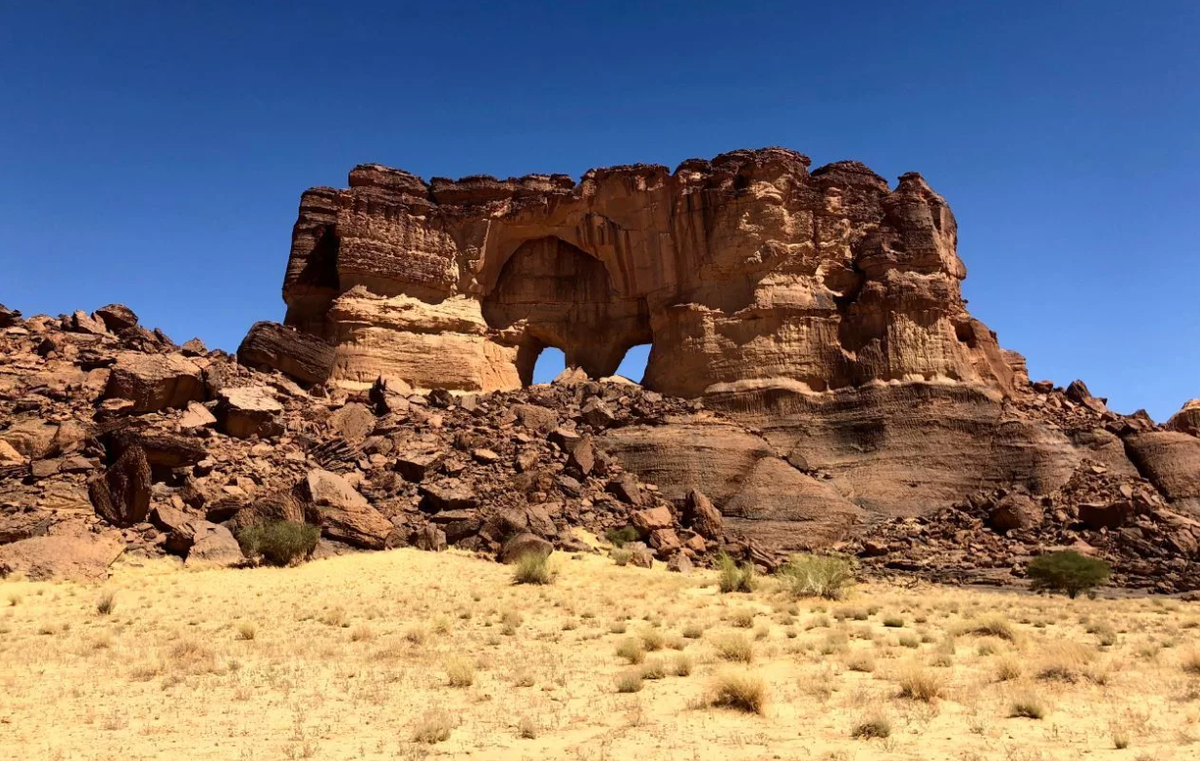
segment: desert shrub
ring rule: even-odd
[[[616,651],[616,655],[632,664],[637,664],[642,663],[645,659],[645,650],[641,641],[630,637],[622,641],[618,646]]]
[[[1020,662],[1014,658],[1009,657],[1001,660],[996,664],[996,677],[997,681],[1012,681],[1020,678],[1022,674],[1022,667]]]
[[[1038,720],[1042,719],[1045,715],[1045,710],[1042,704],[1032,694],[1023,694],[1013,699],[1009,707],[1009,716],[1015,718],[1028,718]]]
[[[741,610],[733,611],[730,616],[730,621],[732,625],[738,628],[750,628],[754,625],[755,611],[748,609]]]
[[[515,565],[514,574],[514,584],[528,584],[543,585],[552,584],[554,580],[554,574],[548,563],[548,556],[537,552],[529,552],[520,556]]]
[[[850,656],[846,662],[846,667],[851,671],[867,673],[875,671],[876,665],[873,656],[869,653],[858,653]]]
[[[632,693],[641,691],[643,687],[643,674],[641,670],[637,669],[629,669],[619,674],[616,680],[616,688],[618,693]]]
[[[942,696],[943,686],[940,678],[935,674],[917,668],[913,668],[902,675],[899,683],[900,689],[900,696],[925,702],[931,702]]]
[[[765,683],[759,676],[749,673],[727,672],[717,676],[714,682],[710,704],[714,706],[729,707],[749,713],[762,714],[765,710],[767,691]]]
[[[610,552],[610,556],[617,566],[626,566],[633,555],[631,550],[619,548],[615,548]]]
[[[643,679],[650,680],[657,680],[665,678],[667,674],[667,665],[661,657],[656,657],[646,661],[642,668],[641,674]]]
[[[1192,650],[1183,654],[1181,658],[1180,665],[1181,669],[1186,673],[1195,676],[1200,676],[1200,650]]]
[[[102,593],[98,599],[96,605],[96,610],[99,615],[106,616],[112,613],[116,606],[115,597],[115,592],[110,590]]]
[[[991,636],[1011,642],[1016,642],[1018,635],[1012,624],[999,616],[970,621],[955,631],[959,634],[968,634],[980,636]]]
[[[640,540],[640,534],[634,526],[626,526],[619,529],[609,529],[605,534],[605,539],[618,548],[622,548],[626,544]]]
[[[833,555],[799,554],[793,556],[776,573],[783,580],[792,594],[798,597],[821,597],[827,599],[839,599],[854,582],[855,563],[851,558]]]
[[[1102,560],[1085,556],[1072,550],[1067,550],[1042,555],[1032,560],[1027,567],[1027,574],[1032,582],[1031,586],[1035,591],[1048,590],[1065,592],[1070,598],[1074,598],[1081,592],[1089,590],[1102,584],[1108,580],[1111,570],[1109,564]]]
[[[714,639],[713,644],[719,656],[724,660],[750,663],[753,659],[753,643],[742,633],[732,633]]]
[[[900,628],[904,626],[904,619],[898,616],[891,616],[883,618],[882,626],[889,628]]]
[[[536,720],[529,716],[522,716],[518,723],[518,735],[524,739],[534,739],[538,736],[539,728]]]
[[[257,635],[257,627],[255,623],[251,621],[243,620],[238,623],[237,627],[236,638],[245,641],[251,641],[255,639]]]
[[[320,533],[317,527],[306,524],[289,521],[278,520],[264,522],[250,526],[238,532],[236,537],[244,555],[253,558],[260,558],[269,565],[286,566],[298,559],[309,557],[316,548]]]
[[[685,677],[691,674],[694,667],[694,663],[692,657],[685,653],[678,653],[672,659],[670,665],[670,673],[675,676]]]
[[[698,639],[703,636],[704,628],[698,624],[691,623],[685,626],[682,633],[682,637],[689,639]]]
[[[657,651],[662,650],[666,642],[666,637],[659,629],[647,629],[640,634],[643,647],[647,651]]]
[[[726,553],[721,553],[717,559],[717,566],[719,575],[718,582],[719,589],[722,593],[741,592],[752,592],[756,586],[757,582],[753,564],[747,562],[739,566],[735,560]]]
[[[419,743],[434,744],[447,740],[450,736],[454,726],[454,721],[452,715],[444,709],[437,708],[426,711],[413,729],[412,740]]]
[[[446,668],[447,682],[450,687],[462,688],[468,687],[474,684],[476,671],[475,666],[472,662],[464,658],[458,657],[453,657],[447,661]]]
[[[890,721],[886,717],[879,715],[873,715],[858,722],[851,731],[851,737],[855,739],[884,739],[890,736],[892,729]]]

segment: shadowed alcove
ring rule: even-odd
[[[483,300],[483,314],[489,326],[495,329],[516,331],[519,335],[518,370],[523,385],[532,384],[538,359],[548,347],[562,350],[566,367],[581,367],[590,377],[597,378],[614,374],[631,346],[650,343],[652,337],[645,299],[623,297],[617,293],[605,264],[580,249],[552,236],[529,240],[517,248],[502,268],[495,287]]]

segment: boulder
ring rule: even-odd
[[[670,510],[663,505],[635,512],[631,517],[631,524],[645,535],[656,530],[670,528],[675,524]]]
[[[580,417],[586,423],[598,429],[608,428],[615,423],[616,418],[613,412],[601,397],[591,397],[584,405],[581,410]]]
[[[395,453],[394,468],[406,479],[413,482],[420,482],[440,468],[445,458],[445,454],[441,450],[425,447],[427,448],[415,448]]]
[[[216,417],[203,405],[197,402],[189,402],[185,411],[179,419],[178,423],[181,430],[189,430],[214,426],[216,425],[217,421]]]
[[[1109,503],[1083,503],[1078,506],[1079,520],[1093,530],[1106,529],[1113,530],[1125,525],[1133,513],[1133,504],[1127,500],[1120,500]]]
[[[139,446],[131,446],[125,450],[103,475],[94,478],[88,482],[88,494],[96,514],[114,526],[125,527],[144,522],[149,514],[152,482],[150,466],[144,451]]]
[[[531,554],[539,554],[546,557],[553,552],[553,544],[531,533],[518,533],[505,541],[498,556],[499,560],[506,564],[514,563],[524,556]]]
[[[180,347],[181,352],[184,356],[191,357],[199,357],[204,356],[209,352],[204,342],[198,338],[193,338],[184,342]]]
[[[646,568],[652,568],[654,559],[654,553],[643,543],[637,542],[625,545],[625,549],[630,550],[630,555],[629,564],[637,567]]]
[[[691,573],[693,569],[693,564],[690,558],[684,552],[680,551],[673,554],[667,561],[667,571],[685,574]]]
[[[344,479],[336,474],[320,469],[313,469],[295,487],[294,492],[298,500],[304,505],[306,522],[320,526],[324,535],[329,538],[367,549],[383,549],[388,536],[393,528],[391,522],[371,506],[366,499]]]
[[[221,432],[236,438],[248,438],[255,436],[266,438],[281,434],[284,429],[280,419],[283,408],[275,398],[274,392],[266,386],[249,386],[224,388],[218,392],[216,414]]]
[[[724,533],[722,515],[702,492],[696,489],[692,489],[687,493],[684,514],[684,524],[703,537],[715,540],[721,538]]]
[[[1193,399],[1188,402],[1163,425],[1164,429],[1200,437],[1200,399]]]
[[[642,503],[641,489],[638,480],[632,474],[623,474],[619,477],[609,480],[604,489],[623,503],[636,507],[640,507]]]
[[[0,329],[8,328],[19,324],[21,320],[21,312],[16,310],[9,309],[0,304]]]
[[[464,510],[473,509],[478,506],[478,499],[473,489],[467,485],[457,480],[447,480],[421,487],[421,493],[423,497],[421,508],[428,512],[437,512],[445,510]]]
[[[1044,518],[1043,508],[1031,498],[1022,494],[1011,494],[1001,499],[989,513],[989,521],[992,527],[998,531],[1023,530],[1031,529],[1040,525]]]
[[[353,402],[343,406],[330,415],[328,423],[330,428],[347,441],[362,441],[373,432],[376,424],[376,418],[373,412],[364,404]]]
[[[66,580],[86,582],[104,581],[108,576],[108,569],[126,548],[118,533],[111,532],[104,534],[88,534],[40,536],[0,545],[0,579],[16,572],[33,581]]]
[[[28,462],[27,458],[10,445],[7,441],[0,439],[0,466],[6,466],[23,465]]]
[[[142,413],[186,406],[189,402],[204,400],[204,386],[200,368],[182,356],[171,354],[146,354],[135,352],[124,352],[119,354],[111,370],[104,394],[107,399],[122,399],[132,402],[132,411]]]
[[[436,526],[432,525],[427,525],[416,531],[412,541],[413,546],[424,551],[440,552],[447,549],[447,534]]]
[[[90,315],[83,311],[77,310],[72,315],[69,320],[68,329],[74,332],[96,335],[105,335],[108,331],[104,322],[95,316]]]
[[[193,542],[186,556],[185,564],[189,567],[231,567],[240,565],[246,561],[239,544],[228,528],[205,521],[197,521],[193,528]]]
[[[558,417],[556,412],[543,406],[532,404],[519,404],[513,406],[512,411],[521,425],[534,432],[541,434],[547,434],[554,430],[558,427]]]
[[[241,364],[261,370],[277,370],[305,384],[318,384],[328,379],[334,360],[335,348],[317,337],[310,334],[300,332],[274,322],[257,322],[249,331],[238,348],[237,357]]]
[[[138,324],[138,316],[128,307],[121,304],[110,304],[96,310],[95,317],[99,318],[108,331],[115,333],[134,327]]]
[[[1153,431],[1133,434],[1125,438],[1126,450],[1139,472],[1174,503],[1179,503],[1187,508],[1200,511],[1200,438],[1175,431]]]

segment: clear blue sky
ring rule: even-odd
[[[0,302],[28,313],[58,313],[119,300],[180,341],[197,334],[211,346],[233,349],[253,320],[282,318],[281,281],[299,194],[308,185],[343,186],[353,164],[378,161],[425,175],[572,173],[612,163],[676,163],[741,147],[784,145],[810,155],[816,164],[859,158],[890,180],[918,169],[950,202],[960,223],[960,253],[971,273],[964,287],[974,313],[999,333],[1002,344],[1027,354],[1032,374],[1064,383],[1080,376],[1122,412],[1144,407],[1161,420],[1200,391],[1200,6],[1194,2],[931,2],[424,3],[88,2],[6,2],[0,10]]]

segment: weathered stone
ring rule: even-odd
[[[108,332],[104,321],[81,310],[77,310],[71,315],[69,329],[75,332],[96,335],[102,335]]]
[[[420,489],[423,496],[422,509],[432,512],[436,512],[444,510],[454,510],[473,509],[478,506],[478,500],[473,490],[468,486],[460,482],[451,480],[425,485]]]
[[[305,517],[307,522],[320,526],[323,534],[329,538],[369,549],[383,549],[386,540],[393,528],[391,522],[372,507],[365,498],[340,476],[322,469],[313,469],[296,485],[295,495],[305,507]]]
[[[349,403],[334,412],[329,419],[329,426],[343,438],[349,441],[361,441],[373,432],[376,424],[375,415],[365,405],[358,403]]]
[[[329,376],[335,357],[334,347],[317,337],[270,322],[260,322],[253,325],[239,347],[237,354],[239,362],[247,366],[262,370],[277,370],[303,383],[315,384],[324,382]]]
[[[499,561],[508,564],[517,562],[521,557],[532,554],[547,556],[553,552],[553,544],[531,533],[519,533],[506,540],[498,556]]]
[[[134,327],[138,324],[138,316],[128,307],[121,304],[110,304],[96,310],[95,317],[100,319],[108,330],[115,333]]]
[[[521,425],[535,432],[545,434],[554,430],[558,425],[558,416],[554,411],[538,405],[528,404],[521,404],[513,406],[513,411]]]
[[[670,528],[674,522],[670,511],[667,507],[659,506],[636,512],[631,516],[631,524],[645,534],[661,529]]]
[[[1133,513],[1133,505],[1127,501],[1117,501],[1105,504],[1083,503],[1078,506],[1080,521],[1090,528],[1098,530],[1102,528],[1113,530],[1121,527],[1126,523]]]
[[[204,356],[208,353],[208,349],[202,340],[198,338],[193,338],[186,341],[180,346],[180,350],[183,355],[189,357],[197,357]]]
[[[583,406],[580,414],[584,422],[596,428],[603,429],[613,425],[616,419],[614,414],[601,397],[592,397]]]
[[[124,527],[145,521],[149,513],[152,481],[150,467],[144,451],[139,446],[131,446],[107,469],[106,473],[88,482],[88,495],[97,515],[115,526]]]
[[[606,491],[624,503],[636,507],[640,507],[642,503],[641,488],[636,478],[630,474],[624,474],[619,477],[611,480],[605,486]]]
[[[1041,506],[1025,495],[1015,494],[1004,497],[993,509],[989,516],[990,525],[998,531],[1025,530],[1034,528],[1042,523],[1044,516],[1044,512]]]
[[[698,490],[692,489],[687,493],[685,508],[684,523],[701,536],[710,539],[720,539],[723,535],[723,520],[721,514],[704,494]]]
[[[111,370],[105,394],[107,398],[125,399],[133,403],[133,412],[149,412],[186,406],[189,402],[203,400],[204,390],[200,368],[180,355],[143,354],[134,352],[124,352],[119,355]]]
[[[197,402],[189,402],[185,411],[179,420],[179,425],[181,429],[188,430],[199,428],[214,426],[217,422],[216,417],[203,405]]]
[[[86,581],[101,581],[107,578],[109,566],[124,552],[125,542],[115,532],[101,535],[88,534],[40,536],[0,545],[0,579],[17,572],[32,581],[63,580]]]
[[[673,554],[667,561],[667,571],[685,574],[690,574],[693,569],[693,564],[690,558],[684,552],[680,551]]]
[[[415,482],[419,482],[429,475],[437,471],[442,464],[445,458],[444,452],[434,449],[417,449],[397,454],[395,460],[395,468],[405,479]]]
[[[1200,437],[1200,399],[1193,399],[1188,402],[1163,425],[1165,429]]]
[[[198,521],[193,528],[193,542],[187,554],[185,564],[189,567],[230,567],[240,565],[245,562],[245,558],[237,541],[228,528],[205,521]]]
[[[629,564],[633,566],[644,568],[652,568],[653,565],[654,555],[645,544],[639,542],[630,544],[625,547],[630,553]]]
[[[218,392],[216,414],[221,432],[236,438],[249,438],[253,436],[264,438],[281,434],[284,430],[279,418],[283,408],[276,399],[271,389],[265,386],[227,387]]]
[[[413,545],[418,549],[425,551],[439,552],[444,551],[447,547],[447,534],[437,527],[432,525],[428,525],[417,531],[413,540]]]

